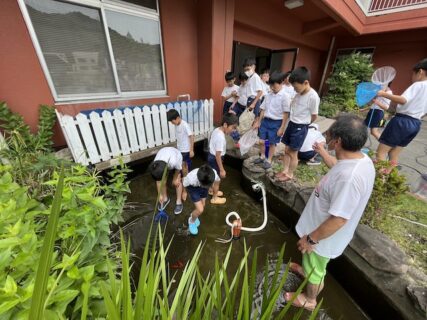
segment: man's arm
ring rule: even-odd
[[[313,146],[313,150],[319,154],[321,156],[328,168],[332,168],[337,162],[337,159],[329,154],[327,150],[325,149],[324,144],[325,143],[320,143],[316,142]]]

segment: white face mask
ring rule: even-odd
[[[253,75],[254,71],[252,70],[247,70],[249,71],[245,71],[245,74],[249,77],[251,77]]]

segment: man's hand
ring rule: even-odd
[[[221,178],[225,178],[226,176],[226,171],[224,170],[220,170],[220,176]]]
[[[325,142],[315,142],[312,147],[314,151],[320,154],[325,153],[323,152],[327,152],[325,148]]]
[[[297,243],[297,247],[299,251],[301,251],[302,254],[306,253],[310,253],[313,251],[314,247],[307,242],[307,235],[303,235]]]
[[[194,155],[194,151],[190,151],[189,155],[191,159],[192,158],[193,158],[195,154]]]
[[[284,127],[280,127],[278,131],[277,130],[277,135],[278,137],[282,137],[285,131],[285,128]]]

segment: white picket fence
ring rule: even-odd
[[[213,129],[213,99],[205,100],[180,102],[140,107],[130,107],[123,109],[116,109],[100,111],[94,111],[89,114],[79,113],[74,117],[56,112],[65,139],[75,161],[83,165],[97,164],[121,157],[125,163],[137,158],[129,156],[140,152],[140,158],[149,155],[150,149],[156,149],[160,146],[170,144],[176,141],[175,126],[168,122],[166,112],[170,109],[177,109],[182,118],[189,123],[193,131],[196,141],[207,138]]]

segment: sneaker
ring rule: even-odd
[[[200,225],[200,221],[198,217],[195,222],[196,226],[199,227]]]
[[[197,235],[198,233],[198,229],[196,223],[197,222],[192,223],[190,222],[191,220],[191,216],[188,220],[189,230],[190,234],[193,235]]]
[[[175,216],[176,215],[180,214],[183,210],[183,204],[176,204],[174,211]]]
[[[165,202],[161,203],[159,203],[158,208],[159,211],[161,211],[165,210],[167,206],[170,202],[170,198],[168,198]]]
[[[313,158],[306,162],[307,165],[312,166],[316,166],[322,164],[320,163],[322,162],[317,159]]]
[[[264,161],[263,165],[263,169],[267,170],[271,168],[272,166],[270,162],[266,161]]]
[[[218,189],[217,195],[218,197],[222,197],[223,196],[223,192],[219,190]],[[211,196],[213,196],[213,192],[209,191],[208,195],[209,194]]]
[[[213,197],[210,201],[211,204],[225,204],[226,202],[226,198],[217,197],[217,198],[214,199]]]
[[[254,160],[253,163],[256,164],[263,164],[265,161],[266,160],[262,158],[258,158]]]

